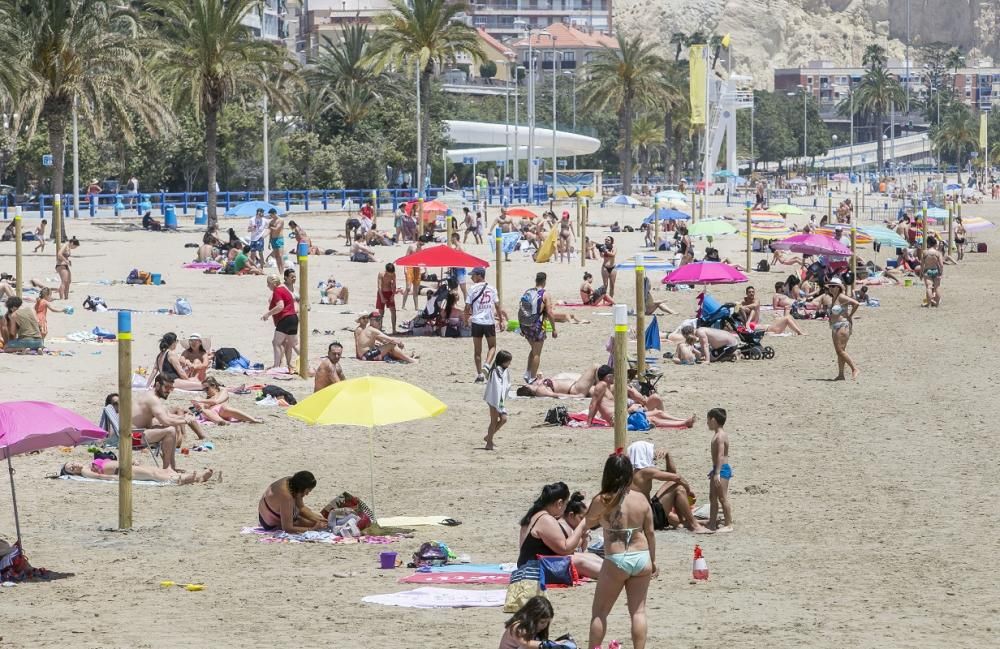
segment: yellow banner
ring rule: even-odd
[[[980,119],[979,145],[981,150],[985,151],[988,146],[988,113],[981,113]]]
[[[691,106],[691,117],[690,121],[692,125],[704,125],[706,121],[706,79],[707,69],[704,53],[705,45],[691,45],[689,51],[689,59],[690,79],[689,86]]]

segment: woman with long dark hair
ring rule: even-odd
[[[608,616],[624,587],[626,593],[634,649],[645,649],[647,630],[645,607],[650,579],[658,573],[655,563],[655,540],[652,513],[648,500],[641,494],[631,489],[633,467],[628,457],[619,449],[605,462],[600,493],[592,501],[586,519],[587,524],[601,522],[605,543],[605,560],[599,575],[593,602],[588,647],[600,647],[606,633]]]
[[[546,597],[539,595],[528,600],[505,624],[505,631],[500,642],[499,649],[535,649],[549,638],[549,628],[554,615],[554,611],[550,602]]]

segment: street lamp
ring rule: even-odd
[[[808,133],[807,110],[808,95],[811,91],[811,86],[806,86],[798,85],[798,88],[802,91],[803,97],[803,163],[806,168],[808,168],[808,153],[807,155]]]
[[[556,149],[557,141],[556,135],[557,119],[557,80],[559,72],[557,66],[562,53],[555,50],[555,35],[552,38],[553,47],[552,54],[552,199],[554,200],[556,196],[557,178],[557,153]]]
[[[577,124],[576,121],[576,76],[574,71],[563,70],[562,74],[569,76],[572,80],[572,127],[574,134],[576,131]],[[573,170],[577,169],[577,164],[576,155],[572,155],[573,161]]]

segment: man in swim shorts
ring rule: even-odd
[[[255,215],[248,226],[248,230],[250,235],[249,258],[252,263],[257,266],[263,266],[265,260],[263,252],[264,248],[264,236],[268,228],[268,224],[264,217],[264,212],[263,208],[258,208]]]
[[[397,335],[397,320],[395,298],[396,290],[396,273],[394,264],[390,262],[385,264],[385,270],[378,274],[377,281],[376,309],[383,313],[387,308],[391,313],[392,333]]]
[[[278,276],[283,275],[284,269],[284,240],[283,235],[284,221],[278,217],[276,209],[272,208],[268,211],[269,217],[268,227],[269,241],[271,251],[270,256],[275,258]]]
[[[362,314],[357,320],[358,325],[354,331],[356,347],[356,359],[370,361],[377,361],[392,360],[404,363],[411,363],[416,362],[416,356],[409,356],[403,351],[404,343],[397,339],[388,336],[371,324],[372,319],[381,318],[381,312],[374,311],[369,314]]]

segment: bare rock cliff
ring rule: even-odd
[[[670,36],[675,32],[690,33],[700,29],[708,33],[732,34],[734,70],[753,75],[756,87],[770,87],[773,83],[772,68],[797,67],[811,60],[824,59],[847,65],[860,65],[865,46],[876,42],[888,48],[891,57],[902,59],[905,51],[907,5],[910,13],[910,41],[912,46],[939,41],[959,46],[971,63],[987,55],[1000,63],[1000,0],[660,0],[651,4],[648,0],[617,0],[615,15],[617,29],[643,32],[647,37],[660,40],[671,56]]]

